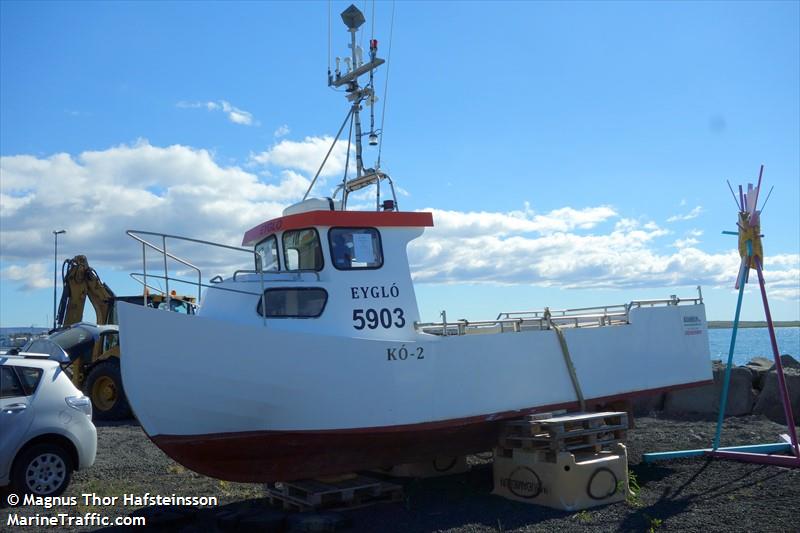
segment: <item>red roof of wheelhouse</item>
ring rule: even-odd
[[[376,227],[433,227],[432,213],[426,212],[401,212],[387,211],[383,212],[357,211],[335,211],[317,210],[289,215],[269,220],[252,228],[245,233],[242,244],[244,246],[250,246],[255,244],[271,234],[276,232],[315,226]]]

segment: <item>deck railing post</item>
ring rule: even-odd
[[[146,246],[144,242],[142,242],[143,264],[143,306],[146,307],[147,305],[147,285],[146,262]]]
[[[166,294],[166,298],[167,310],[171,310],[171,301],[169,287],[169,281],[167,259],[166,236],[162,234],[162,246],[164,261],[164,265]]]
[[[257,257],[256,264],[258,265],[258,269],[260,281],[260,296],[262,315],[262,324],[265,328],[266,324],[266,303],[264,287],[263,270],[263,265],[256,251],[254,253]]]

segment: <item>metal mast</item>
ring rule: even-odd
[[[346,175],[334,194],[342,190],[342,209],[346,208],[348,195],[352,192],[372,184],[379,186],[381,180],[386,179],[390,183],[393,199],[392,203],[384,203],[384,210],[397,210],[397,204],[393,184],[389,176],[377,169],[365,169],[363,164],[362,133],[360,116],[361,106],[364,101],[373,106],[376,100],[373,84],[373,70],[386,61],[377,57],[378,42],[374,39],[370,39],[369,62],[364,64],[361,47],[356,43],[357,31],[366,22],[363,14],[355,5],[351,5],[341,13],[341,18],[351,34],[350,45],[351,50],[350,57],[344,58],[346,73],[341,73],[341,59],[336,57],[336,67],[334,75],[328,74],[328,85],[332,87],[346,86],[347,99],[352,103],[349,115],[355,127],[356,163],[356,177],[350,180],[346,180]],[[374,129],[374,120],[372,120],[369,134],[370,144],[377,144],[377,135]],[[358,78],[369,72],[370,80],[367,86],[362,88],[359,84]],[[378,199],[377,209],[382,208]]]

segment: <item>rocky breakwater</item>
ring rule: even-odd
[[[778,377],[772,358],[756,357],[743,366],[736,366],[732,368],[725,416],[737,416],[753,414],[760,414],[778,423],[786,423],[779,391]],[[712,361],[714,381],[713,385],[673,391],[638,399],[634,403],[634,413],[641,416],[660,411],[669,414],[698,413],[705,414],[718,414],[720,406],[720,400],[726,365],[720,360]],[[800,418],[800,362],[790,355],[782,355],[781,359],[790,400],[796,423]]]

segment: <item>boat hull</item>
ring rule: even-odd
[[[439,457],[454,457],[491,450],[496,445],[504,420],[516,418],[528,414],[558,409],[579,409],[578,402],[567,402],[561,404],[542,406],[510,412],[436,423],[382,428],[368,428],[347,430],[284,432],[278,431],[265,431],[196,435],[162,435],[151,437],[154,443],[168,455],[191,470],[216,478],[239,482],[263,482],[286,481],[371,469],[388,469],[399,464],[429,461]],[[606,406],[611,402],[622,402],[638,396],[664,392],[660,390],[647,390],[604,398],[591,399],[587,401],[589,407]],[[711,380],[669,387],[670,390],[706,385]]]
[[[485,335],[437,336],[404,331],[398,340],[367,338],[282,330],[275,324],[252,326],[198,316],[187,316],[120,303],[119,308],[123,383],[131,406],[147,435],[171,457],[197,472],[228,480],[258,482],[281,481],[398,464],[486,450],[495,445],[499,421],[556,408],[577,408],[576,394],[555,331],[541,330]],[[688,305],[636,310],[627,325],[565,330],[565,335],[584,397],[593,404],[704,383],[712,379],[703,305]]]

